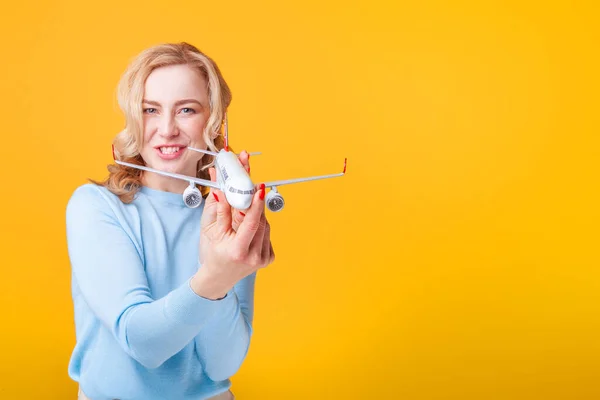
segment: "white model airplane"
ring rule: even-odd
[[[215,156],[215,168],[217,175],[217,182],[175,173],[166,172],[143,166],[116,160],[113,147],[113,157],[118,164],[175,178],[188,181],[190,185],[185,190],[183,194],[183,202],[190,208],[198,207],[202,201],[202,196],[195,184],[220,190],[224,193],[229,204],[236,209],[243,210],[250,208],[253,196],[257,189],[236,154],[228,150],[228,140],[227,114],[225,114],[225,125],[224,148],[217,153],[211,151],[187,147],[187,149]],[[277,186],[314,180],[343,176],[346,171],[346,165],[347,159],[345,159],[343,173],[295,179],[265,182],[265,188],[271,189],[266,195],[265,201],[268,209],[274,212],[282,210],[284,206],[284,200],[277,190]],[[261,153],[248,153],[252,155]]]

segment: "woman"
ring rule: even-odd
[[[252,333],[254,286],[257,270],[273,262],[274,255],[270,240],[270,228],[264,213],[264,185],[257,188],[249,210],[233,210],[220,191],[201,187],[203,202],[198,208],[188,208],[181,199],[188,182],[120,165],[111,165],[106,181],[88,183],[76,189],[68,203],[66,216],[68,248],[72,269],[72,285],[77,341],[69,363],[69,376],[79,383],[79,399],[167,399],[172,400],[233,399],[230,378],[240,367],[248,351]],[[115,155],[118,159],[164,171],[216,180],[212,156],[188,150],[187,146],[214,151],[222,149],[221,123],[231,100],[230,91],[215,63],[192,45],[182,43],[160,45],[142,52],[130,65],[119,83],[119,104],[126,117],[126,127],[114,140]],[[248,154],[242,151],[240,161],[249,170]]]

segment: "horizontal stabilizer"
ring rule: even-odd
[[[206,150],[199,149],[191,147],[186,147],[190,150],[202,153],[211,155],[216,156],[217,154],[218,153]]]

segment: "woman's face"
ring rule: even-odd
[[[203,138],[203,131],[210,114],[207,82],[198,71],[186,65],[176,65],[154,69],[145,82],[143,102],[142,106],[143,112],[144,139],[141,154],[147,166],[164,171],[196,176],[197,162],[204,154],[188,150],[187,146],[204,149],[206,145]],[[150,179],[159,179],[156,173],[148,175],[155,175]]]

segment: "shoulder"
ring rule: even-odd
[[[68,202],[68,206],[73,205],[90,203],[95,204],[105,202],[111,203],[116,201],[120,201],[118,197],[103,186],[91,183],[87,183],[76,188],[72,194]]]
[[[66,210],[66,225],[67,241],[71,251],[87,251],[98,244],[113,243],[123,243],[124,238],[129,238],[134,245],[139,249],[136,233],[140,218],[135,218],[135,206],[123,203],[119,197],[103,186],[92,183],[87,183],[76,188],[72,193],[67,203]]]
[[[97,212],[109,214],[113,214],[124,205],[121,201],[118,196],[114,194],[104,187],[93,183],[87,183],[76,188],[69,199],[67,205],[67,215],[72,217],[84,215],[91,213]]]

